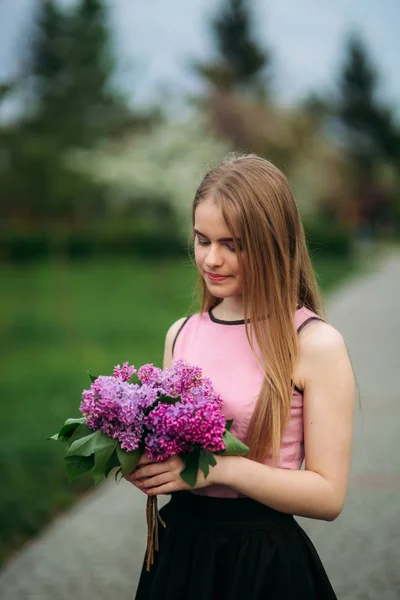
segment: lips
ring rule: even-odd
[[[210,273],[208,271],[207,276],[211,282],[220,282],[224,281],[230,277],[228,276]]]

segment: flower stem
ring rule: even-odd
[[[159,514],[158,507],[157,496],[149,496],[147,499],[146,509],[147,527],[147,548],[146,567],[147,571],[150,571],[150,566],[154,564],[154,552],[159,550],[159,522],[165,527],[167,526]]]

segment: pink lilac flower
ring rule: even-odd
[[[196,444],[211,452],[216,452],[226,449],[222,439],[225,430],[226,420],[222,413],[219,405],[203,398],[199,401],[189,400],[172,404],[160,403],[155,409],[150,412],[145,421],[148,432],[145,441],[146,452],[152,460],[164,460],[170,456],[179,452],[189,452]]]
[[[225,430],[226,420],[221,410],[222,399],[214,390],[210,379],[203,377],[201,369],[182,360],[175,360],[172,368],[162,370],[151,364],[143,365],[138,372],[139,384],[127,383],[136,369],[125,362],[121,368],[118,364],[114,369],[114,376],[100,376],[92,384],[90,389],[84,391],[80,409],[90,427],[95,430],[100,430],[110,437],[119,441],[123,449],[130,452],[143,444],[150,458],[155,461],[162,461],[172,455],[192,451],[195,445],[212,452],[224,450],[223,435]],[[165,396],[178,399],[175,403],[164,402]]]
[[[132,364],[130,367],[128,362],[124,362],[122,367],[121,368],[119,364],[114,367],[114,369],[113,374],[115,378],[119,379],[122,381],[128,381],[131,377],[133,374],[137,372],[134,366]]]
[[[156,367],[152,364],[145,364],[139,368],[138,373],[138,377],[141,382],[149,385],[153,387],[157,386],[161,380],[163,371],[160,368]]]
[[[201,385],[203,380],[201,368],[190,364],[181,359],[178,359],[173,362],[172,368],[167,368],[160,372],[158,384],[161,393],[167,396],[176,397],[189,390]]]

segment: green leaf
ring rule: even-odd
[[[66,452],[68,453],[69,448],[70,448],[75,441],[80,439],[86,437],[94,432],[86,423],[83,423],[77,426],[75,430],[72,434],[71,437],[67,438],[67,448]]]
[[[200,457],[200,453],[198,449],[194,449],[192,452],[182,455],[184,462],[185,466],[180,473],[181,478],[189,485],[192,487],[196,484],[199,466]]]
[[[223,439],[225,446],[225,450],[217,454],[226,455],[243,455],[249,453],[249,448],[244,443],[239,440],[228,431],[224,432]]]
[[[94,454],[94,469],[93,471],[96,476],[99,475],[105,476],[107,464],[117,445],[117,440],[113,439],[109,437],[106,434],[102,433],[96,439],[96,444]]]
[[[87,371],[91,380],[92,383],[99,377],[97,376],[92,375],[89,371]]]
[[[162,403],[172,404],[176,404],[177,402],[181,401],[181,397],[180,396],[176,397],[164,396],[160,396],[158,400]]]
[[[233,419],[231,419],[226,421],[226,425],[225,427],[227,431],[230,431],[233,423]]]
[[[105,479],[105,475],[103,474],[99,474],[93,473],[93,477],[95,486],[96,486],[100,483]]]
[[[89,471],[93,468],[94,462],[94,456],[85,457],[87,456],[65,456],[64,459],[66,467],[69,483],[73,480],[84,473]]]
[[[122,471],[122,476],[126,476],[130,474],[135,468],[143,453],[143,451],[139,449],[129,452],[127,452],[121,448],[120,444],[118,443],[116,448],[119,461]]]
[[[66,452],[67,456],[77,455],[82,456],[89,456],[94,453],[96,444],[96,436],[101,432],[92,432],[90,434],[75,440],[69,447]]]
[[[199,466],[203,473],[206,479],[209,473],[209,467],[212,466],[212,467],[216,465],[216,461],[214,455],[210,452],[203,449],[200,450],[199,461]]]
[[[80,417],[82,418],[70,418],[66,420],[64,425],[59,432],[61,436],[68,437],[70,437],[78,426],[85,423],[86,421],[85,417]]]
[[[116,483],[119,483],[121,480],[123,476],[122,477],[122,470],[120,466],[119,468],[116,472],[115,475],[115,479]],[[119,480],[118,482],[118,475],[121,475],[120,479]]]
[[[52,440],[64,442],[68,440],[73,434],[77,427],[81,424],[85,423],[85,417],[80,418],[71,418],[67,419],[62,427],[58,433],[54,435],[49,438],[47,438],[48,440],[52,439]]]
[[[117,455],[116,448],[115,448],[107,463],[104,473],[107,478],[112,469],[116,467],[120,467],[120,462]]]
[[[64,442],[67,441],[67,438],[58,436],[60,435],[57,433],[52,436],[47,438],[47,440],[52,440]]]

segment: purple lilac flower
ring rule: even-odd
[[[191,389],[183,391],[181,396],[183,400],[190,400],[199,401],[206,400],[210,403],[215,404],[221,408],[222,406],[222,397],[216,393],[209,378],[203,378],[202,382],[197,386]]]
[[[143,408],[143,404],[147,405],[150,400],[148,390],[144,390],[144,399],[141,398],[141,385],[131,384],[114,377],[100,376],[92,384],[91,389],[83,391],[83,400],[80,406],[80,410],[85,417],[88,426],[95,430],[100,430],[110,437],[117,439],[121,442],[121,446],[127,450],[132,450],[138,447],[143,431],[145,413]]]
[[[159,394],[157,389],[148,385],[144,383],[140,387],[140,392],[138,397],[137,402],[138,407],[144,411],[154,405],[158,398]]]
[[[84,391],[80,409],[90,427],[95,430],[100,430],[113,439],[118,439],[122,448],[128,451],[134,450],[143,442],[150,458],[155,461],[162,461],[172,455],[192,451],[195,444],[211,452],[224,450],[223,436],[226,422],[221,410],[222,398],[214,391],[211,380],[202,376],[202,369],[183,360],[175,360],[172,368],[162,370],[151,364],[143,365],[138,372],[139,384],[128,383],[129,378],[136,370],[126,362],[121,368],[118,364],[114,369],[114,377],[100,376],[92,384],[90,389]],[[161,396],[180,398],[174,405],[158,401]]]
[[[99,376],[92,384],[90,389],[83,392],[83,400],[80,406],[80,410],[85,417],[89,426],[94,429],[101,429],[104,420],[111,421],[118,418],[117,409],[117,404],[115,400],[122,396],[122,386],[126,384],[116,378],[108,376]]]
[[[191,389],[194,387],[200,386],[202,382],[202,369],[199,367],[188,363],[182,359],[176,359],[173,363],[173,370],[178,374],[180,381],[182,391]]]
[[[156,387],[159,383],[162,378],[163,371],[160,368],[156,367],[152,364],[145,364],[139,368],[138,373],[138,377],[142,384],[148,384],[149,386]]]
[[[139,428],[135,428],[133,427],[121,432],[120,433],[118,438],[121,443],[121,447],[128,452],[137,449],[141,440],[142,434],[142,430]]]
[[[173,367],[164,369],[161,373],[159,381],[159,386],[161,394],[173,397],[178,397],[184,392],[201,385],[202,381],[202,372],[201,368],[190,364],[181,359],[178,359],[173,362]]]
[[[173,404],[161,403],[144,419],[149,432],[145,441],[146,450],[151,460],[163,460],[168,457],[179,452],[189,452],[195,443],[211,452],[215,452],[226,449],[222,439],[225,429],[226,421],[218,403],[210,402],[205,398],[199,396],[195,401],[188,398],[184,401]]]
[[[163,461],[172,456],[184,452],[190,452],[194,447],[190,444],[186,443],[182,440],[178,438],[172,438],[166,435],[149,434],[145,437],[145,446],[147,454],[152,461],[159,462]]]
[[[130,367],[128,362],[124,362],[122,367],[121,368],[119,364],[114,367],[114,369],[113,374],[115,378],[119,379],[124,382],[129,380],[133,374],[137,372],[134,366],[132,364]]]

